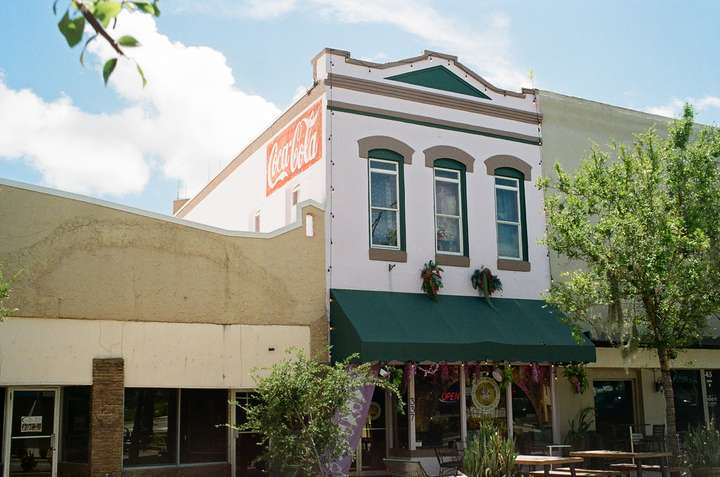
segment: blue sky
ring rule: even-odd
[[[529,83],[529,71],[533,71],[535,87],[671,116],[687,98],[696,104],[700,122],[720,124],[720,64],[716,60],[720,37],[720,2],[709,0],[685,4],[675,1],[605,0],[601,2],[562,1],[286,0],[161,0],[162,15],[154,24],[150,18],[121,17],[119,31],[134,33],[146,45],[134,54],[149,75],[150,85],[143,90],[129,65],[121,65],[107,88],[102,85],[97,65],[110,54],[101,44],[91,49],[85,69],[78,62],[79,51],[69,49],[57,30],[50,0],[3,0],[0,7],[0,177],[65,189],[164,213],[178,193],[192,194],[311,83],[310,59],[326,45],[351,51],[353,56],[382,62],[412,56],[427,48],[450,53],[500,87],[516,89]]]

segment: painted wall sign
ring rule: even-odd
[[[322,155],[322,100],[318,100],[268,143],[266,151],[266,197],[271,194],[293,178],[297,176],[319,160]]]
[[[20,431],[22,433],[33,433],[42,432],[42,416],[21,416]]]

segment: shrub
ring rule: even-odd
[[[513,441],[503,436],[491,419],[483,419],[480,423],[478,430],[472,435],[465,450],[464,459],[464,473],[470,477],[514,477],[518,475],[515,464],[515,459],[517,455]]]
[[[685,448],[688,464],[694,467],[716,467],[720,466],[720,432],[716,427],[714,421],[709,428],[699,427],[691,429],[687,436],[685,443]]]

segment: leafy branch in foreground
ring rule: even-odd
[[[578,331],[582,325],[589,325],[601,336],[621,345],[627,352],[643,346],[656,351],[663,378],[668,436],[677,436],[673,386],[670,371],[673,360],[680,349],[698,343],[706,329],[707,318],[720,312],[720,156],[720,129],[706,128],[693,133],[693,110],[686,104],[683,118],[670,125],[668,137],[660,138],[654,130],[637,136],[632,147],[613,146],[614,157],[596,147],[573,175],[556,164],[556,179],[542,179],[540,187],[547,190],[545,204],[548,224],[547,243],[549,249],[583,265],[552,284],[547,300],[558,306]],[[677,457],[679,448],[676,439],[670,439],[670,448]]]
[[[2,321],[13,312],[17,310],[8,306],[8,302],[11,292],[12,280],[6,279],[3,273],[2,268],[0,268],[0,321]]]
[[[108,30],[112,21],[114,29],[119,14],[124,10],[144,13],[156,17],[160,15],[158,0],[148,1],[108,0],[71,0],[58,24],[59,29],[70,47],[73,48],[82,42],[83,38],[87,35],[80,56],[80,62],[84,67],[84,55],[89,44],[99,38],[107,42],[115,52],[117,56],[106,61],[102,69],[103,79],[106,85],[114,70],[120,57],[129,58],[123,49],[140,46],[140,42],[134,37],[130,35],[124,35],[117,38],[113,37]],[[143,70],[137,61],[133,60],[144,87],[147,83]],[[53,4],[53,12],[56,16],[59,0],[55,0]],[[94,33],[85,30],[88,25]]]
[[[250,431],[259,435],[259,444],[266,450],[261,460],[267,463],[274,472],[286,473],[295,471],[299,475],[307,476],[330,475],[329,464],[352,451],[349,444],[350,430],[338,416],[351,416],[355,399],[363,387],[371,385],[392,391],[402,407],[402,401],[396,380],[378,377],[370,364],[351,364],[358,356],[352,356],[340,362],[329,364],[310,359],[298,349],[288,351],[288,358],[272,367],[267,375],[255,374],[257,384],[255,402],[243,407],[248,421],[237,429],[243,431]]]

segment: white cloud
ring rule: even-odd
[[[235,0],[210,0],[201,3],[188,0],[179,0],[175,11],[224,16],[253,16],[257,18],[275,17],[296,10],[317,12],[327,20],[346,23],[372,23],[387,24],[416,36],[426,42],[428,48],[458,56],[460,61],[472,67],[479,73],[497,86],[506,89],[516,89],[530,84],[529,75],[516,66],[510,59],[512,55],[509,38],[510,19],[502,13],[487,14],[471,24],[447,15],[442,11],[432,7],[427,0],[272,0],[265,2],[261,0],[248,0],[239,2]],[[264,5],[269,14],[258,14],[258,4]]]
[[[122,14],[114,34],[134,34],[144,46],[131,50],[132,54],[144,68],[149,84],[143,89],[133,62],[121,59],[109,85],[130,105],[114,114],[92,114],[83,112],[66,97],[47,102],[28,90],[12,90],[0,79],[0,156],[23,159],[37,169],[47,185],[77,192],[118,196],[142,191],[154,169],[160,169],[167,177],[180,180],[189,193],[194,193],[207,181],[209,165],[215,173],[219,164],[225,164],[280,112],[276,106],[260,97],[244,93],[235,86],[233,73],[222,54],[210,48],[186,46],[159,33],[152,17],[139,14]],[[101,63],[113,54],[105,43],[95,42],[89,54]]]
[[[712,110],[716,110],[720,111],[720,97],[716,96],[707,96],[699,98],[690,97],[683,99],[675,98],[663,105],[644,108],[646,112],[663,116],[677,118],[681,116],[685,103],[690,103],[698,114]]]

